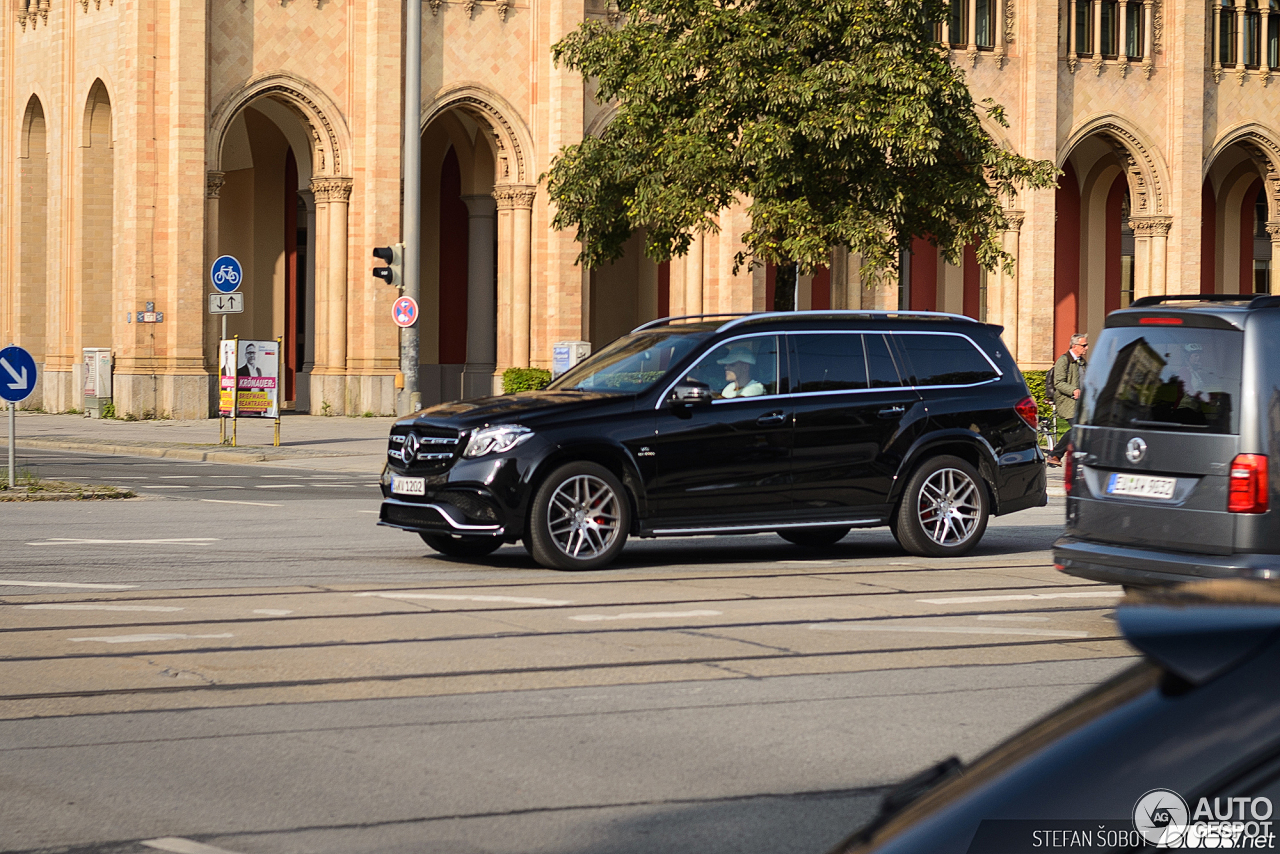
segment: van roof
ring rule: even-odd
[[[1181,314],[1188,326],[1228,326],[1242,329],[1249,314],[1260,309],[1280,308],[1280,297],[1267,294],[1202,294],[1174,295],[1170,294],[1144,297],[1134,301],[1128,308],[1108,314],[1106,327],[1129,326],[1154,322],[1138,319],[1161,315],[1171,318],[1168,322],[1181,325],[1184,321],[1173,319]]]

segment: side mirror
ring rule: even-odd
[[[672,389],[668,401],[673,408],[680,409],[686,409],[709,406],[713,400],[711,388],[706,384],[693,380],[686,379],[676,384]]]

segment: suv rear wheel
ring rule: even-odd
[[[420,536],[427,545],[439,553],[452,557],[463,558],[474,558],[483,557],[490,554],[502,545],[502,538],[494,536],[474,535],[457,535],[445,533],[432,533],[420,532]]]
[[[630,504],[623,485],[613,473],[598,464],[582,461],[566,464],[556,469],[542,484],[534,497],[525,545],[536,561],[544,567],[565,570],[589,570],[602,567],[614,560],[626,541],[631,522]]]
[[[925,461],[912,475],[908,482],[892,526],[894,535],[905,550],[915,555],[944,557],[963,555],[972,550],[983,536],[989,516],[989,503],[985,485],[980,475],[970,464],[959,458],[951,456],[939,456]]]

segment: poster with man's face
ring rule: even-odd
[[[279,411],[278,387],[279,369],[279,347],[276,341],[231,340],[221,342],[220,357],[220,414],[232,415],[231,395],[234,388],[236,396],[235,412],[238,416],[276,418]]]

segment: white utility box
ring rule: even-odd
[[[112,353],[110,348],[83,348],[84,377],[84,413],[86,417],[101,418],[105,404],[109,404],[112,399]]]

